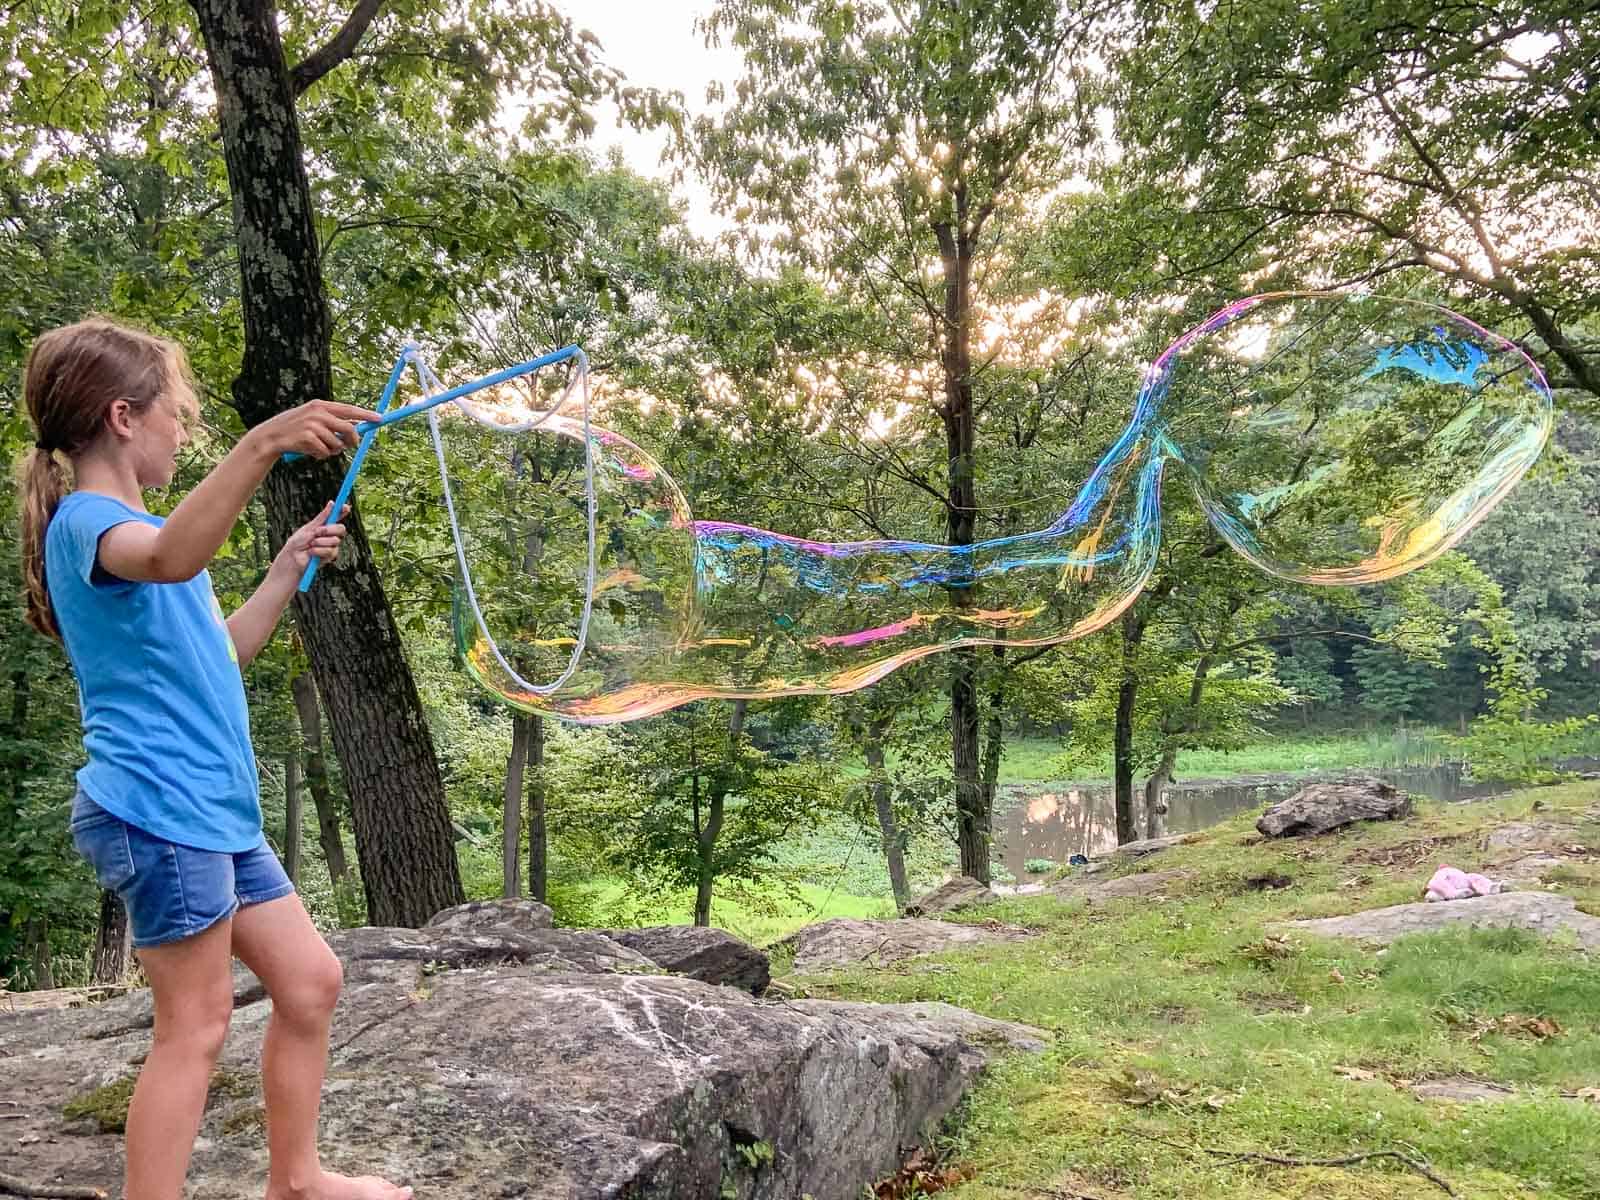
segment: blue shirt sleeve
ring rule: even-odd
[[[141,514],[113,498],[90,493],[75,493],[73,502],[59,510],[52,524],[63,523],[61,547],[65,552],[72,568],[84,582],[92,584],[128,582],[104,570],[98,563],[98,547],[101,537],[114,526],[130,522],[141,522]]]

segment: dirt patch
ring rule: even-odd
[[[1442,848],[1469,840],[1470,834],[1453,834],[1430,838],[1412,839],[1384,847],[1358,848],[1347,855],[1344,861],[1353,864],[1409,868],[1418,867],[1437,856]]]
[[[1415,1083],[1410,1090],[1419,1100],[1456,1103],[1484,1102],[1493,1103],[1516,1099],[1516,1090],[1506,1085],[1463,1077],[1448,1077]]]
[[[1251,991],[1240,994],[1240,1000],[1258,1015],[1276,1012],[1299,1012],[1304,1006],[1303,1002],[1297,997],[1287,993]]]
[[[1268,872],[1248,877],[1241,881],[1240,890],[1244,892],[1257,892],[1269,890],[1279,890],[1292,886],[1294,882],[1292,877],[1269,871]]]
[[[1149,1016],[1165,1024],[1172,1025],[1181,1025],[1190,1023],[1196,1015],[1192,1010],[1180,1005],[1159,1005],[1149,1009]]]

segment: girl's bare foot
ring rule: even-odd
[[[372,1176],[352,1177],[323,1172],[318,1179],[303,1187],[268,1187],[266,1200],[411,1200],[413,1190],[408,1186],[399,1186],[381,1178]]]

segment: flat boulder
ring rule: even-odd
[[[427,922],[425,929],[475,932],[491,928],[508,928],[523,932],[553,928],[553,911],[546,905],[537,901],[523,899],[501,898],[469,902],[442,910]]]
[[[768,955],[724,930],[690,925],[676,925],[643,928],[605,930],[605,936],[655,963],[666,971],[708,983],[734,987],[759,995],[765,992],[771,977]]]
[[[987,885],[974,878],[966,876],[957,876],[908,905],[905,911],[906,917],[931,917],[962,910],[980,904],[993,902],[996,898],[995,892]]]
[[[1314,783],[1268,808],[1256,823],[1257,830],[1266,837],[1275,838],[1325,833],[1357,821],[1401,819],[1410,815],[1412,808],[1410,797],[1376,778],[1335,783]]]
[[[807,974],[858,966],[880,966],[921,955],[938,953],[960,946],[1022,941],[1032,936],[1026,929],[994,923],[971,925],[920,918],[873,920],[837,918],[804,927],[779,944],[794,948],[794,971]]]
[[[1414,1083],[1410,1090],[1419,1100],[1455,1103],[1489,1102],[1494,1103],[1517,1099],[1516,1089],[1503,1085],[1464,1077],[1448,1077]]]
[[[1174,834],[1161,837],[1141,839],[1120,844],[1111,853],[1118,857],[1131,858],[1140,858],[1165,850],[1182,843],[1194,835],[1190,834]]]
[[[1572,898],[1544,892],[1511,892],[1441,903],[1419,902],[1354,913],[1347,916],[1280,923],[1276,928],[1297,930],[1323,936],[1352,938],[1386,945],[1406,935],[1459,927],[1476,928],[1522,928],[1546,937],[1569,931],[1586,950],[1600,950],[1600,919],[1578,911]]]
[[[1041,1049],[1047,1035],[936,1003],[885,1005],[815,1001],[763,1002],[745,992],[681,977],[537,969],[537,957],[515,958],[539,933],[488,935],[443,932],[430,950],[427,931],[366,929],[333,939],[347,966],[347,985],[335,1015],[330,1066],[322,1104],[324,1160],[332,1170],[388,1175],[432,1200],[596,1200],[626,1196],[642,1200],[751,1200],[809,1195],[818,1200],[855,1200],[865,1186],[897,1172],[911,1149],[932,1137],[986,1063],[1000,1053]],[[123,1138],[91,1120],[64,1118],[63,1106],[88,1094],[112,1120],[152,1036],[119,1003],[0,1016],[0,1074],[7,1082],[6,1173],[35,1185],[118,1188]],[[188,1193],[209,1200],[258,1200],[266,1177],[267,1153],[260,1098],[259,1051],[271,1005],[255,1000],[236,1009],[194,1153]],[[620,953],[640,956],[593,932]]]

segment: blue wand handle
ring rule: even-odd
[[[383,424],[379,422],[362,422],[357,425],[360,439],[325,524],[332,524],[339,521],[354,486],[356,478],[372,443]],[[388,379],[375,411],[381,415],[387,411],[405,368],[409,363],[416,347],[408,345],[397,360]],[[305,594],[314,582],[321,559],[313,556],[308,563],[298,585],[298,591]],[[289,461],[302,456],[293,453],[282,456]]]
[[[390,411],[389,406],[405,367],[411,363],[418,347],[408,344],[394,367],[375,410],[379,415],[377,420],[360,422],[356,426],[360,439],[326,523],[331,524],[337,521],[353,489],[356,476],[378,431],[384,427],[442,404],[503,383],[548,366],[582,356],[582,350],[576,345],[570,345],[554,352],[502,370]],[[312,557],[301,579],[298,590],[303,593],[309,589],[315,577],[320,560]],[[294,452],[281,455],[284,461],[294,461],[304,456]]]

